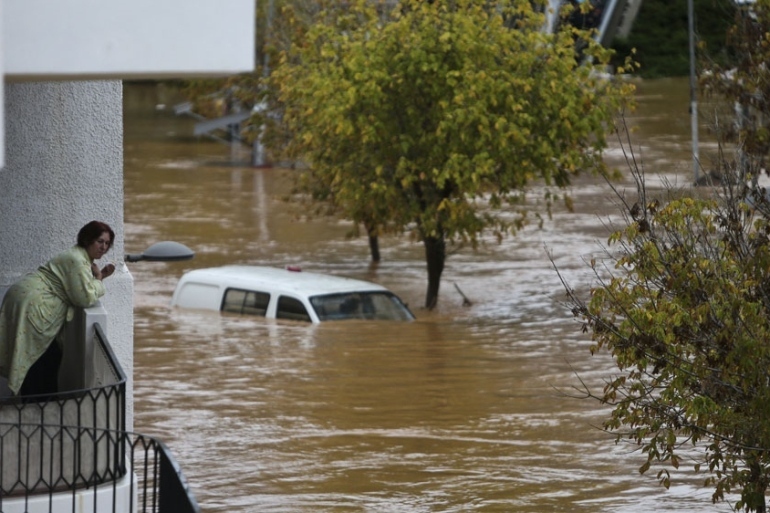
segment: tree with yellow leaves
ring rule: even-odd
[[[557,33],[547,33],[542,5],[526,0],[428,2],[417,0],[385,3],[351,0],[341,9],[311,26],[282,56],[270,78],[284,107],[284,120],[291,136],[290,153],[308,164],[305,182],[317,197],[335,205],[347,217],[366,226],[371,234],[412,232],[424,245],[428,276],[425,308],[435,308],[449,243],[476,245],[482,232],[490,231],[500,237],[517,229],[525,219],[521,201],[528,185],[536,181],[550,189],[565,187],[579,171],[603,169],[601,158],[607,132],[633,88],[605,74],[609,53],[594,42],[591,34],[563,24]]]

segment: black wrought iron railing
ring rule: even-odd
[[[0,462],[4,477],[13,475],[11,486],[0,493],[0,511],[12,511],[59,513],[111,513],[128,512],[151,513],[200,513],[200,508],[190,490],[178,464],[166,446],[155,438],[130,432],[104,431],[52,425],[11,425],[0,422],[0,445],[3,449],[10,448],[11,458],[3,458]],[[98,457],[91,462],[85,462],[62,447],[70,445],[82,450],[99,444],[108,439],[113,446],[114,453],[94,451],[106,458],[104,462]]]
[[[199,513],[200,509],[190,491],[179,467],[167,447],[157,439],[126,431],[126,378],[99,324],[94,324],[93,367],[92,382],[99,386],[44,396],[11,397],[0,400],[0,512],[13,511],[41,513],[109,513],[130,512],[153,513]]]

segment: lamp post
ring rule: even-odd
[[[125,254],[125,262],[153,261],[156,262],[177,261],[189,260],[194,257],[194,252],[186,246],[180,243],[172,241],[162,241],[154,244],[147,248],[144,253],[138,254]]]

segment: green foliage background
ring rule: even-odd
[[[643,78],[654,78],[684,76],[689,75],[689,45],[687,0],[643,0],[642,4],[628,39],[616,38],[612,46],[617,52],[620,59],[628,55],[632,48],[636,49],[635,59],[641,66],[637,73]],[[735,21],[735,7],[732,0],[694,0],[696,41],[705,45],[705,50],[712,60],[724,53],[727,29]]]

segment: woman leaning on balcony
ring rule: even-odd
[[[111,263],[101,269],[93,262],[103,256],[111,247],[114,241],[114,232],[107,224],[97,221],[92,221],[81,228],[77,236],[77,244],[56,256],[35,271],[25,276],[9,288],[0,307],[0,375],[8,380],[8,386],[14,394],[23,396],[55,393],[58,388],[58,370],[62,355],[60,334],[65,323],[73,318],[75,307],[90,307],[106,292],[102,280],[113,274],[115,267]]]

